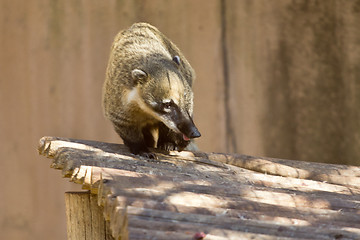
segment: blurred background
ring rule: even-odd
[[[39,138],[47,135],[121,143],[121,139],[115,133],[110,123],[103,116],[101,106],[101,91],[111,44],[116,33],[135,22],[146,21],[156,26],[181,49],[198,75],[194,86],[195,98],[195,122],[203,135],[197,142],[202,151],[235,153],[281,158],[344,164],[360,165],[360,1],[334,0],[323,1],[309,0],[185,0],[149,0],[145,1],[125,0],[87,1],[53,0],[0,0],[0,179],[2,186],[0,194],[0,231],[3,239],[66,239],[66,229],[64,203],[64,191],[79,190],[79,186],[61,178],[61,173],[49,168],[51,160],[38,156],[37,145]]]

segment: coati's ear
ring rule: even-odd
[[[148,75],[147,74],[145,71],[138,69],[134,69],[133,71],[132,69],[131,75],[132,73],[132,77],[135,83],[142,82],[146,80]]]
[[[176,54],[173,58],[173,61],[178,65],[182,64],[181,63],[180,57],[177,55]]]

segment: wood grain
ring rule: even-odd
[[[66,192],[65,195],[66,210],[67,222],[67,234],[68,240],[86,239],[93,240],[113,240],[109,230],[103,217],[103,208],[97,205],[97,197],[93,195],[88,192]]]
[[[53,167],[62,170],[64,177],[69,177],[71,181],[82,185],[98,197],[97,203],[104,208],[104,218],[108,221],[112,236],[117,239],[190,239],[196,234],[202,232],[206,233],[205,239],[332,239],[356,239],[360,237],[359,212],[360,188],[355,184],[358,180],[358,167],[324,164],[310,165],[305,162],[280,159],[272,159],[235,155],[198,152],[172,152],[168,153],[156,152],[157,160],[142,158],[132,154],[122,145],[91,141],[51,137],[45,137],[40,140],[39,153],[53,159]],[[348,182],[326,182],[311,175],[293,175],[293,169],[310,173],[320,171],[330,176],[336,172],[338,178],[352,179]],[[268,165],[264,168],[257,167],[259,163]]]

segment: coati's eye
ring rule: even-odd
[[[177,55],[176,54],[173,58],[173,61],[178,65],[180,65],[180,57]]]
[[[166,111],[171,111],[171,107],[173,106],[173,101],[171,100],[164,100],[162,104],[163,110]]]
[[[166,102],[168,103],[164,103],[163,107],[166,109],[170,109],[171,105],[171,102]]]

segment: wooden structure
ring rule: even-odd
[[[180,48],[195,70],[197,77],[194,85],[195,101],[194,110],[195,122],[203,135],[197,142],[203,151],[228,152],[238,152],[250,155],[354,165],[360,165],[360,68],[360,1],[338,0],[195,0],[168,1],[164,0],[110,0],[104,1],[0,0],[0,110],[0,162],[2,189],[0,196],[0,230],[2,239],[20,240],[25,239],[43,239],[62,240],[66,238],[66,220],[63,194],[66,190],[79,191],[80,186],[61,179],[57,171],[49,171],[47,161],[38,161],[37,142],[43,135],[62,136],[120,143],[120,139],[114,130],[112,124],[103,117],[101,106],[101,91],[112,41],[117,32],[128,27],[135,22],[146,21],[156,26]]]
[[[195,239],[352,239],[360,239],[360,168],[356,167],[254,157],[242,155],[233,155],[197,152],[172,152],[168,154],[156,152],[157,160],[141,159],[129,153],[124,145],[51,137],[44,137],[40,140],[39,153],[54,160],[51,167],[62,170],[63,177],[69,177],[71,181],[82,185],[84,189],[90,190],[91,194],[66,193],[69,239],[76,239],[80,231],[89,236],[86,239]],[[107,225],[101,218],[97,211],[103,212]],[[79,221],[88,221],[92,223],[84,223],[82,228],[76,229],[80,225]]]

